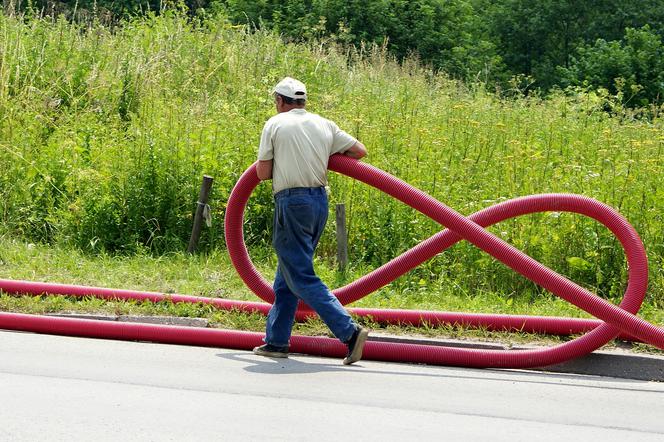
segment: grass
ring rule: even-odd
[[[258,300],[242,283],[225,254],[193,255],[174,253],[163,256],[102,257],[93,256],[71,249],[48,247],[2,238],[0,242],[0,278],[19,279],[183,294],[243,300]],[[261,314],[250,314],[234,311],[219,311],[207,305],[165,302],[107,301],[91,297],[82,299],[64,296],[12,296],[0,293],[0,311],[42,314],[60,312],[126,315],[194,317],[208,319],[212,327],[257,331],[264,331],[265,319]],[[584,313],[562,300],[544,298],[527,303],[517,300],[509,302],[498,296],[476,296],[472,298],[458,294],[453,287],[437,291],[421,289],[416,293],[399,293],[388,287],[355,302],[352,306],[460,311],[491,313],[586,317]],[[366,318],[358,319],[379,333],[413,336],[498,341],[511,345],[534,343],[552,344],[561,342],[568,338],[541,336],[523,333],[504,333],[447,326],[432,327],[390,326],[379,325]],[[295,325],[294,333],[299,334],[329,336],[329,329],[318,319]],[[660,325],[664,324],[663,311],[646,307],[640,314],[645,319]],[[329,285],[334,287],[335,278],[339,281],[340,275],[334,270],[318,262],[318,271]],[[272,273],[274,264],[267,264],[259,269],[267,278]],[[640,351],[653,350],[646,346]],[[350,278],[356,275],[345,275]]]
[[[571,192],[593,197],[618,209],[632,223],[644,241],[650,262],[650,284],[642,315],[661,325],[664,302],[664,185],[664,120],[658,116],[646,122],[615,106],[615,99],[602,91],[508,98],[485,91],[481,84],[462,85],[409,59],[399,65],[379,47],[346,49],[324,41],[304,44],[284,43],[276,34],[231,26],[222,16],[195,23],[172,12],[159,16],[127,21],[113,31],[99,24],[74,25],[63,20],[10,18],[0,15],[0,233],[4,246],[0,252],[0,271],[5,277],[249,299],[254,299],[235,275],[226,257],[222,221],[228,196],[240,173],[254,161],[261,126],[274,111],[269,88],[285,75],[297,76],[308,85],[311,110],[332,119],[368,146],[370,163],[395,175],[466,215],[503,200],[534,193]],[[548,294],[467,243],[460,243],[355,305],[361,306],[584,316],[583,312]],[[546,265],[614,303],[619,301],[625,288],[626,265],[620,245],[605,228],[580,216],[549,212],[506,221],[489,229]],[[335,272],[334,222],[329,222],[316,261],[322,277],[332,286],[342,285],[380,265],[442,229],[437,224],[375,190],[347,178],[331,174],[332,202],[347,204],[351,267],[344,275]],[[244,233],[262,272],[269,277],[275,265],[269,249],[272,206],[269,184],[261,185],[249,201]],[[181,254],[188,241],[199,182],[204,172],[215,178],[210,201],[214,224],[203,232],[201,256],[191,257]],[[260,330],[259,318],[241,320]],[[156,308],[114,305],[108,308]]]
[[[480,84],[464,86],[409,60],[399,65],[378,46],[348,51],[328,43],[286,44],[273,34],[232,27],[220,16],[198,24],[172,13],[161,16],[131,21],[112,31],[100,25],[76,26],[61,20],[20,20],[0,16],[0,48],[2,52],[0,100],[0,219],[4,230],[35,242],[65,245],[100,254],[168,253],[182,249],[188,238],[200,178],[203,173],[216,177],[211,197],[214,224],[202,237],[204,251],[220,254],[224,247],[222,221],[227,198],[240,173],[255,160],[258,136],[265,120],[274,112],[268,91],[286,73],[304,79],[311,92],[310,109],[334,120],[369,146],[368,162],[403,179],[466,215],[502,200],[534,193],[573,192],[596,198],[618,209],[632,222],[644,240],[651,262],[649,302],[661,306],[664,301],[664,232],[659,228],[664,207],[661,179],[664,174],[664,126],[662,120],[638,121],[627,112],[609,116],[603,109],[614,98],[598,92],[509,99],[485,91]],[[626,269],[620,247],[606,229],[579,216],[556,213],[507,221],[490,229],[532,256],[610,300],[622,297]],[[440,226],[365,185],[332,174],[332,202],[347,204],[351,260],[369,268],[378,266],[439,230]],[[537,288],[467,244],[460,244],[403,280],[403,284],[455,285],[467,293],[495,293],[528,298],[541,296]],[[269,248],[271,206],[269,185],[261,185],[249,202],[245,237],[254,246]],[[332,222],[321,243],[321,258],[332,266],[335,254]]]

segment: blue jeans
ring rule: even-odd
[[[284,190],[275,194],[275,206],[273,226],[273,246],[279,259],[274,284],[275,299],[267,318],[265,343],[277,346],[288,346],[299,299],[310,306],[322,319],[337,338],[343,342],[349,341],[355,331],[356,324],[337,299],[315,273],[313,266],[313,254],[325,226],[328,215],[328,201],[324,187],[315,188],[293,188]]]

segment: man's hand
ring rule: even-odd
[[[360,159],[366,156],[367,155],[367,151],[366,147],[360,142],[358,141],[342,154],[344,154],[345,155],[355,159]]]
[[[256,169],[258,178],[263,181],[264,180],[268,180],[272,178],[273,160],[259,160]]]

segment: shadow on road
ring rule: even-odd
[[[362,365],[362,361],[349,366],[342,365],[341,359],[335,360],[335,363],[325,363],[326,359],[321,358],[315,362],[305,361],[298,359],[297,355],[286,358],[270,358],[258,356],[245,352],[236,352],[232,353],[218,353],[217,357],[244,363],[251,364],[243,368],[246,371],[254,373],[273,374],[295,374],[329,372],[341,372],[354,371],[369,374],[413,376],[421,376],[439,378],[448,377],[450,373],[444,373],[444,371],[450,368],[444,367],[427,367],[442,371],[439,373],[433,373],[415,372],[405,369],[403,371],[383,370],[375,370],[369,369]]]
[[[245,352],[236,352],[234,353],[223,353],[217,354],[218,357],[244,363],[252,364],[243,368],[246,371],[254,373],[273,374],[296,374],[325,372],[360,371],[364,373],[395,374],[407,374],[412,375],[412,373],[404,373],[369,370],[365,369],[360,362],[350,366],[343,366],[340,360],[334,363],[325,363],[323,359],[314,363],[306,362],[298,360],[297,356],[286,358],[269,358],[255,355]],[[435,375],[428,374],[430,377]]]
[[[372,374],[394,376],[418,377],[466,379],[491,380],[499,382],[514,382],[516,376],[519,382],[537,384],[553,384],[563,386],[578,386],[573,380],[592,378],[598,385],[583,385],[584,388],[591,388],[651,392],[661,394],[661,390],[644,388],[648,383],[642,381],[583,375],[546,373],[546,378],[542,379],[543,372],[531,372],[523,370],[513,370],[426,366],[427,372],[413,370],[414,365],[404,364],[404,371],[369,369],[362,365],[362,361],[350,366],[343,366],[340,360],[331,363],[326,363],[324,358],[310,363],[311,357],[306,362],[298,359],[297,355],[292,355],[288,358],[268,358],[254,355],[247,352],[216,353],[217,357],[247,364],[242,370],[253,373],[286,375],[314,373],[351,371]],[[479,376],[475,375],[478,371],[494,373],[495,377]],[[464,374],[460,374],[459,370],[463,370]]]

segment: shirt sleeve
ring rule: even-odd
[[[347,150],[357,142],[357,139],[356,139],[344,131],[339,128],[333,121],[329,121],[331,127],[333,138],[332,144],[330,150],[330,155],[344,152]]]
[[[261,136],[258,153],[258,160],[263,161],[272,160],[274,156],[272,138],[272,125],[269,119],[264,126]]]

